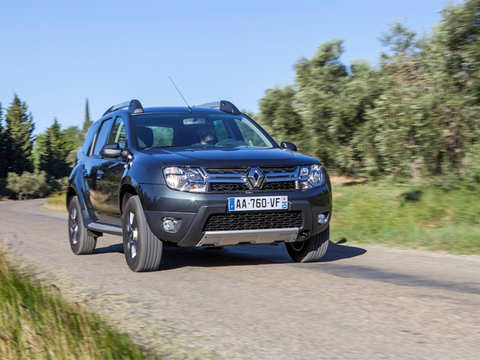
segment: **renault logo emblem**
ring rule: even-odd
[[[250,169],[247,176],[247,186],[251,189],[257,189],[261,188],[265,180],[265,176],[263,172],[258,168],[250,168]]]

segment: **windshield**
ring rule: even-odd
[[[133,116],[135,131],[138,147],[142,149],[165,147],[210,147],[219,148],[232,147],[255,148],[271,148],[275,145],[261,132],[255,124],[243,115],[213,114],[200,114],[153,113]]]

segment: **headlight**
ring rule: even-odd
[[[321,165],[315,164],[314,165],[301,167],[299,174],[299,181],[300,189],[309,189],[314,187],[321,186],[325,184],[326,178],[325,171]]]
[[[201,169],[197,168],[166,167],[168,168],[164,168],[163,172],[167,186],[172,189],[181,191],[194,192],[206,192],[207,188],[206,182],[206,178],[203,173]]]

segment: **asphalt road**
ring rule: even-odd
[[[145,345],[161,348],[167,358],[316,359],[478,359],[480,352],[480,256],[460,256],[416,251],[396,250],[375,246],[332,245],[324,262],[311,264],[295,264],[290,261],[283,246],[247,246],[227,248],[222,250],[188,249],[166,249],[162,270],[154,273],[132,273],[125,264],[120,237],[106,236],[98,240],[96,254],[85,256],[74,256],[69,249],[65,214],[46,211],[41,207],[43,200],[0,202],[0,240],[10,255],[35,268],[36,276],[54,284],[65,296],[82,303],[105,315],[115,325]]]

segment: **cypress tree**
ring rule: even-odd
[[[25,102],[22,102],[19,97],[15,94],[12,102],[6,113],[6,135],[8,139],[7,160],[7,167],[9,172],[16,172],[18,175],[25,171],[33,171],[32,153],[34,137],[33,139],[34,124],[32,115],[28,112],[28,108]]]
[[[88,98],[86,100],[85,107],[84,124],[83,122],[82,132],[84,136],[92,123],[90,116],[89,105],[89,103]]]

